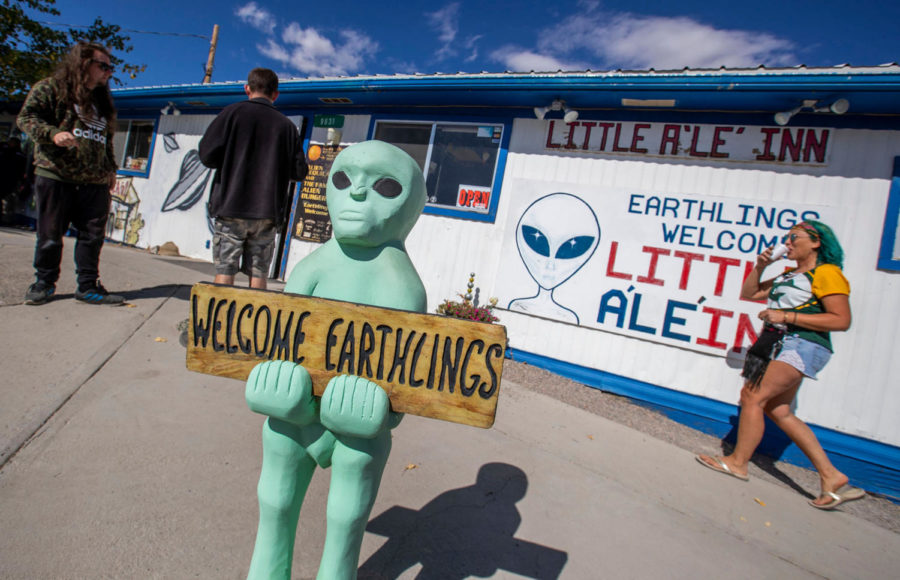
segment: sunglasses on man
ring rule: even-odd
[[[95,59],[91,59],[91,62],[98,65],[102,71],[107,72],[114,72],[114,66],[109,63]]]

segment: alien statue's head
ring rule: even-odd
[[[330,172],[326,192],[327,204],[335,239],[342,245],[377,247],[397,242],[401,246],[424,208],[426,197],[426,187],[422,172],[415,160],[400,148],[385,142],[373,140],[357,143],[341,151],[335,159]]]

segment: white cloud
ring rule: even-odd
[[[640,16],[627,13],[612,14],[591,11],[570,17],[558,25],[542,32],[538,44],[539,52],[551,54],[588,53],[600,60],[593,68],[636,68],[679,69],[686,66],[692,68],[745,67],[763,64],[772,66],[795,64],[792,42],[767,33],[738,30],[719,29],[686,17],[668,17]]]
[[[287,50],[272,39],[269,39],[265,45],[257,45],[258,50],[264,55],[283,63],[288,63],[290,59],[290,54]]]
[[[460,54],[461,50],[468,56],[463,58],[465,62],[470,62],[476,59],[478,55],[477,43],[483,35],[474,35],[461,40],[458,38],[460,15],[460,2],[453,2],[436,11],[425,14],[428,25],[438,33],[437,37],[441,44],[434,54],[434,60],[441,61],[456,57]]]
[[[338,39],[332,39],[313,27],[304,28],[294,21],[281,31],[280,40],[275,36],[276,20],[272,14],[252,1],[237,10],[235,14],[240,20],[266,35],[264,42],[256,45],[260,53],[280,63],[293,71],[313,75],[343,75],[360,70],[365,60],[378,51],[378,44],[363,33],[352,30],[342,30],[337,33]]]
[[[572,62],[564,62],[554,57],[513,46],[504,46],[492,52],[490,56],[493,60],[503,63],[507,70],[518,72],[525,72],[529,71],[544,72],[562,70],[577,70],[587,68],[580,63]]]
[[[257,45],[258,49],[265,55],[296,71],[313,75],[345,75],[359,70],[363,65],[364,61],[378,50],[378,44],[362,33],[351,30],[339,31],[340,42],[336,43],[326,37],[313,27],[303,28],[298,23],[290,23],[282,34],[281,43],[269,38],[265,45]]]
[[[321,35],[313,27],[303,29],[296,23],[291,23],[282,34],[282,40],[289,45],[296,45],[305,54],[312,58],[333,55],[335,52],[334,45],[326,38]]]
[[[454,1],[441,9],[431,13],[425,13],[431,27],[436,29],[439,33],[439,40],[443,43],[447,44],[452,42],[455,38],[458,31],[459,3]]]
[[[276,26],[276,22],[274,16],[266,10],[261,8],[254,2],[249,3],[236,9],[235,15],[239,17],[241,21],[266,34],[272,34]]]
[[[437,11],[425,14],[429,26],[438,32],[438,39],[442,44],[436,52],[435,56],[437,60],[442,60],[456,55],[456,51],[453,46],[458,32],[459,8],[459,2],[454,2],[449,4]]]
[[[468,38],[464,44],[465,49],[470,54],[465,58],[465,62],[472,62],[477,58],[479,53],[477,43],[482,37],[482,35],[475,35],[475,36]]]

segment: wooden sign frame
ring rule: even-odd
[[[266,360],[288,360],[304,365],[312,378],[314,393],[320,397],[331,378],[343,374],[362,376],[380,385],[388,393],[393,411],[440,419],[485,428],[492,426],[495,417],[506,344],[506,328],[501,325],[463,320],[436,314],[423,314],[279,292],[247,289],[199,282],[192,287],[186,363],[188,370],[245,380],[254,366]]]

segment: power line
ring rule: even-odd
[[[208,36],[195,34],[168,32],[146,31],[132,29],[120,28],[120,31],[131,33],[156,35],[165,36],[190,37],[203,39],[209,41],[212,39]],[[82,25],[77,25],[62,23],[43,21],[36,21],[40,24],[51,26],[74,28],[89,28],[92,26]]]

